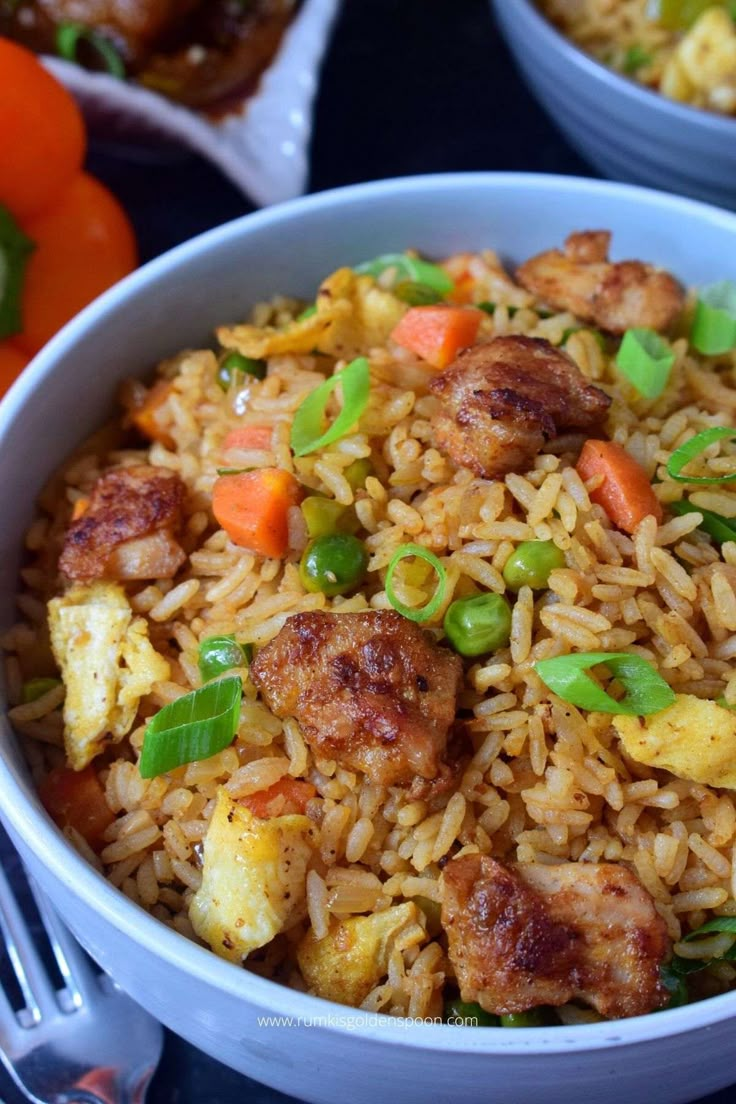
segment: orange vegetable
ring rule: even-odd
[[[583,480],[587,481],[601,474],[604,478],[599,486],[590,492],[590,500],[602,506],[608,516],[617,527],[631,534],[644,517],[653,514],[658,522],[662,522],[663,512],[646,473],[638,462],[618,443],[596,440],[586,440],[577,463],[577,471]]]
[[[131,415],[132,422],[140,432],[151,440],[160,442],[168,448],[174,448],[174,441],[168,431],[157,418],[157,412],[166,401],[171,393],[172,385],[169,380],[158,380],[148,392],[142,404]]]
[[[103,833],[115,818],[107,803],[102,785],[93,766],[89,765],[79,772],[66,767],[55,768],[40,785],[39,794],[42,804],[52,818],[61,828],[72,827],[80,833],[94,850],[99,850],[104,846]]]
[[[81,497],[75,501],[72,511],[71,521],[79,520],[88,511],[90,500],[86,497]]]
[[[472,308],[433,305],[410,308],[394,329],[391,336],[396,343],[414,352],[439,370],[444,369],[453,361],[461,350],[473,344],[484,315],[482,311]]]
[[[316,789],[311,783],[286,777],[281,779],[269,788],[238,799],[240,804],[245,805],[257,817],[263,819],[276,815],[281,815],[287,805],[293,807],[289,810],[304,814],[308,801],[316,795]]]
[[[244,425],[233,429],[227,435],[223,443],[223,450],[235,448],[240,449],[270,449],[271,445],[272,431],[271,427],[264,425]]]
[[[466,271],[462,275],[455,279],[454,288],[448,297],[453,304],[460,305],[469,304],[472,300],[473,291],[476,283],[475,278]]]
[[[26,352],[35,353],[70,319],[97,296],[136,267],[136,247],[132,228],[120,205],[107,189],[85,173],[79,173],[48,208],[22,221],[22,228],[36,245],[28,261],[22,295],[23,329],[15,340]]]
[[[213,488],[213,512],[219,524],[228,534],[233,542],[265,557],[282,558],[288,550],[288,512],[290,507],[298,505],[303,490],[293,474],[277,468],[264,468],[238,474],[224,475],[217,479]]]
[[[2,77],[2,94],[0,98],[0,140],[4,152],[0,160],[0,203],[8,208],[13,215],[23,218],[41,211],[52,203],[80,169],[84,158],[86,142],[82,116],[72,96],[42,66],[33,54],[5,38],[0,37],[0,73]]]
[[[7,341],[0,343],[0,397],[4,395],[29,361],[29,357]]]

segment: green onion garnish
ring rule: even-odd
[[[676,357],[668,344],[653,329],[635,328],[626,331],[616,358],[616,364],[619,370],[645,398],[656,399],[665,389]]]
[[[388,269],[395,269],[398,278],[426,285],[444,297],[454,289],[454,282],[443,268],[405,253],[383,254],[370,261],[364,262],[354,267],[355,273],[378,277]]]
[[[295,456],[303,456],[333,443],[343,437],[360,418],[367,405],[370,387],[369,365],[366,357],[358,357],[337,373],[327,379],[306,397],[297,410],[292,425],[290,443]],[[344,406],[332,424],[324,430],[325,414],[328,400],[338,384],[342,384]]]
[[[660,978],[662,983],[671,995],[670,999],[665,1008],[673,1008],[683,1006],[689,1002],[689,994],[687,984],[682,972],[678,968],[678,963],[686,961],[675,956],[671,962],[660,966]]]
[[[242,645],[236,641],[234,634],[204,638],[199,645],[199,668],[203,683],[207,682],[233,668],[246,666],[252,658],[252,645]]]
[[[300,322],[308,319],[317,313],[317,307],[316,303],[312,303],[305,308],[296,316],[295,321]]]
[[[723,916],[713,918],[694,930],[684,937],[683,942],[691,942],[702,936],[712,932],[723,933],[731,933],[736,935],[736,916]],[[736,957],[736,950],[733,955]],[[728,956],[732,952],[727,952]]]
[[[440,560],[428,549],[419,545],[410,543],[399,546],[389,563],[385,581],[385,590],[392,607],[409,620],[416,622],[424,622],[430,620],[439,609],[443,600],[447,583],[446,571]],[[422,559],[432,567],[438,578],[436,590],[427,603],[422,607],[414,608],[404,605],[396,596],[392,582],[394,572],[399,562],[406,557],[416,557]]]
[[[700,288],[690,336],[690,341],[698,351],[707,355],[717,355],[727,352],[736,347],[736,282],[728,279]]]
[[[710,485],[726,483],[736,481],[736,472],[728,475],[709,477],[683,474],[683,469],[694,459],[708,449],[710,445],[719,440],[736,438],[736,429],[729,427],[712,427],[697,434],[673,452],[667,464],[667,472],[671,479],[684,483]]]
[[[685,977],[690,974],[704,970],[714,963],[721,961],[736,962],[736,940],[723,954],[705,959],[688,959],[675,955],[669,963],[661,968],[661,978],[666,987],[674,994],[668,1008],[687,1002],[688,997]],[[736,935],[736,916],[714,917],[685,936],[682,942],[696,942],[701,937],[710,933],[731,933]]]
[[[393,290],[397,298],[411,306],[433,305],[442,301],[442,295],[429,284],[406,280],[399,283]]]
[[[25,270],[30,254],[35,248],[35,243],[23,233],[7,209],[0,205],[0,340],[18,333],[23,329],[21,301]]]
[[[27,704],[40,698],[51,690],[63,684],[60,678],[44,677],[37,677],[28,680],[22,685],[21,692],[21,700],[23,704]]]
[[[678,502],[669,503],[667,508],[673,513],[679,516],[689,513],[698,513],[702,515],[702,520],[698,527],[709,535],[718,546],[728,541],[736,541],[736,519],[728,519],[716,513],[695,505],[688,500],[684,499]]]
[[[478,309],[483,311],[491,316],[493,316],[500,305],[490,301],[483,301],[473,305]],[[509,318],[513,318],[520,308],[510,305],[505,305]],[[550,315],[542,311],[537,311],[538,318],[550,317]]]
[[[627,50],[623,60],[622,67],[623,71],[628,74],[634,73],[652,61],[652,55],[639,44],[635,44]]]
[[[65,22],[58,26],[56,34],[56,49],[60,57],[72,62],[78,62],[78,50],[80,42],[85,42],[100,56],[109,75],[117,78],[124,79],[126,74],[124,62],[116,49],[106,37],[76,22]]]
[[[259,380],[264,380],[267,370],[267,365],[264,360],[247,357],[235,351],[226,354],[219,363],[216,376],[218,384],[223,391],[227,392],[232,385],[237,374],[249,375]]]
[[[240,677],[229,677],[211,683],[184,696],[165,706],[152,718],[146,729],[139,767],[142,778],[153,778],[184,764],[209,758],[230,745],[237,730],[242,692],[242,683]]]
[[[659,712],[675,702],[676,696],[671,688],[649,663],[639,656],[627,653],[590,652],[567,655],[540,661],[535,665],[535,670],[545,685],[564,701],[589,711],[604,713],[643,716]],[[604,663],[628,692],[622,700],[616,701],[588,676],[587,669]]]

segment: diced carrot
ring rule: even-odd
[[[585,442],[577,464],[577,471],[585,482],[597,476],[604,477],[599,486],[589,492],[592,501],[602,506],[608,516],[617,527],[628,533],[632,533],[643,518],[651,514],[661,523],[663,516],[662,507],[643,468],[622,446],[614,442],[594,440],[590,439]]]
[[[174,447],[174,442],[169,432],[159,421],[156,415],[160,407],[167,401],[172,389],[171,381],[159,380],[151,388],[142,404],[132,414],[132,421],[142,434],[151,440],[160,442],[168,448]]]
[[[264,819],[274,815],[280,815],[287,805],[292,807],[288,810],[304,814],[308,801],[316,795],[316,788],[309,782],[286,777],[281,779],[269,788],[238,799],[240,804],[245,805],[258,818]]]
[[[42,804],[54,821],[62,828],[69,827],[75,828],[96,851],[104,846],[103,833],[116,818],[107,803],[102,785],[93,766],[89,765],[79,772],[66,767],[55,768],[40,785],[39,794]]]
[[[455,279],[454,288],[448,297],[451,302],[456,305],[463,305],[471,303],[474,288],[476,282],[473,276],[467,272],[465,272]]]
[[[72,521],[79,520],[88,511],[90,500],[86,497],[81,497],[75,501],[72,511]]]
[[[241,473],[221,476],[214,484],[212,505],[215,518],[235,543],[265,557],[282,558],[288,550],[288,512],[290,507],[298,505],[302,492],[301,485],[291,473],[277,468],[265,468]]]
[[[223,449],[255,449],[262,450],[271,448],[272,428],[265,425],[244,425],[235,428],[228,433],[223,443]]]
[[[473,344],[484,315],[482,311],[473,308],[433,305],[410,308],[394,329],[391,336],[396,343],[414,352],[436,368],[442,370],[453,361],[461,350]]]

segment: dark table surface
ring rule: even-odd
[[[316,106],[309,187],[310,192],[370,179],[443,171],[517,170],[592,176],[596,174],[566,143],[525,88],[495,27],[487,0],[344,0],[324,67]],[[173,155],[110,147],[96,140],[89,155],[89,168],[119,195],[136,225],[142,262],[210,227],[252,211],[254,206],[208,164],[182,151]],[[291,1099],[244,1078],[167,1031],[163,1060],[149,1093],[150,1104],[289,1104]],[[698,1104],[734,1104],[736,1087],[701,1100],[696,1082],[692,1084],[692,1100]],[[12,1088],[1,1086],[5,1104],[20,1101]],[[8,862],[7,844],[0,841],[0,856]]]

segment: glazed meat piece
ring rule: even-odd
[[[444,403],[434,425],[436,445],[460,466],[469,468],[479,476],[491,478],[510,472],[527,470],[545,443],[565,429],[590,429],[600,425],[606,416],[611,400],[603,391],[587,382],[569,355],[544,340],[521,336],[503,336],[467,350],[443,373],[431,381],[430,388]]]
[[[442,923],[448,935],[450,960],[456,972],[463,1001],[477,1001],[486,1010],[499,1015],[523,1011],[539,1005],[558,1006],[576,998],[585,1001],[607,1018],[621,1018],[648,1013],[663,1006],[670,997],[660,979],[660,966],[671,952],[665,925],[655,908],[654,902],[633,873],[622,865],[573,863],[505,865],[491,857],[471,854],[449,861],[443,873]]]
[[[167,469],[146,465],[109,470],[99,478],[92,489],[87,509],[68,529],[59,563],[60,571],[69,578],[84,582],[94,579],[125,580],[173,577],[186,556],[175,538],[181,526],[185,489],[180,477]]]
[[[564,251],[550,250],[529,259],[517,270],[517,279],[525,288],[556,309],[570,311],[584,321],[592,323],[611,333],[624,333],[628,328],[642,327],[664,332],[674,321],[684,306],[684,291],[670,274],[639,261],[609,262],[608,256],[611,234],[607,231],[587,231],[572,234],[566,239]]]
[[[36,6],[50,21],[56,24],[75,22],[98,30],[107,34],[125,54],[131,60],[145,55],[148,50],[176,21],[185,18],[202,0],[36,0]]]
[[[307,741],[321,758],[337,760],[344,767],[365,772],[372,781],[384,785],[409,784],[417,777],[433,780],[450,769],[444,762],[449,727],[455,719],[456,701],[463,674],[460,658],[435,644],[423,630],[393,610],[352,614],[304,613],[290,617],[274,640],[261,650],[251,665],[251,676],[271,710],[280,717],[296,717]]]

